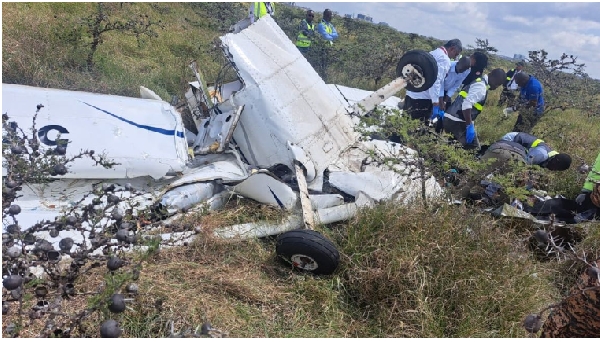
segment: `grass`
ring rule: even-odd
[[[341,254],[341,265],[334,275],[320,277],[294,272],[276,259],[274,242],[271,238],[235,243],[211,238],[208,233],[212,228],[260,220],[280,221],[287,213],[247,200],[231,199],[223,211],[212,213],[191,213],[163,231],[189,229],[201,224],[203,231],[192,244],[139,255],[143,268],[138,280],[139,292],[124,314],[114,315],[124,329],[124,337],[164,337],[170,334],[170,321],[176,332],[196,328],[206,321],[236,337],[528,337],[520,322],[525,316],[559,300],[573,283],[573,277],[581,270],[570,262],[554,260],[540,262],[527,247],[526,240],[535,227],[528,221],[496,219],[473,208],[432,203],[429,209],[416,205],[402,207],[390,204],[364,211],[350,221],[320,228],[337,244]],[[85,46],[70,43],[59,37],[95,10],[93,3],[4,3],[2,7],[2,70],[3,82],[113,94],[137,97],[140,85],[150,88],[166,100],[177,94],[181,99],[192,76],[187,64],[195,58],[209,82],[215,79],[219,70],[221,52],[213,49],[213,40],[220,35],[216,7],[220,3],[148,3],[124,4],[134,13],[146,13],[152,18],[160,18],[165,25],[156,38],[146,39],[139,45],[135,38],[116,32],[107,33],[94,58],[95,66],[91,70],[84,66]],[[558,150],[573,155],[575,166],[584,161],[592,163],[600,145],[600,118],[571,110],[548,112],[533,131]],[[502,108],[496,107],[500,90],[491,92],[483,114],[478,117],[476,127],[482,143],[491,143],[512,129],[516,116],[503,118]],[[572,167],[569,171],[547,174],[546,190],[572,197],[578,192],[584,177]],[[346,77],[341,64],[332,69],[331,79],[352,87],[375,88],[373,78]],[[599,229],[597,224],[581,227],[585,234],[578,250],[596,254],[600,249]],[[95,291],[104,279],[99,269],[79,280],[75,287],[84,291]],[[79,335],[89,337],[98,336],[98,322],[104,318],[99,314],[89,318]],[[67,306],[74,311],[90,304],[82,298],[74,297]],[[23,329],[22,337],[37,336],[39,320]],[[419,39],[414,42],[416,47],[427,49],[435,42]],[[239,4],[231,10],[243,17],[246,4]],[[125,15],[113,2],[114,18]],[[4,328],[11,319],[2,319]]]
[[[434,212],[422,208],[387,205],[363,212],[350,222],[329,227],[325,230],[339,247],[342,257],[341,267],[334,275],[319,277],[294,272],[276,259],[273,239],[234,242],[218,240],[203,233],[188,247],[163,249],[145,262],[139,281],[140,291],[136,301],[121,319],[125,337],[167,337],[166,323],[172,321],[176,331],[200,326],[205,321],[235,337],[524,337],[528,335],[520,326],[523,317],[550,304],[559,298],[552,279],[555,262],[540,263],[532,256],[523,240],[533,228],[529,222],[495,221],[487,215],[466,207],[437,206]],[[156,300],[162,300],[161,310],[156,309]]]
[[[544,297],[551,302],[554,290],[544,278],[545,266],[538,267],[520,240],[527,234],[528,227],[511,227],[504,221],[493,221],[486,215],[465,207],[441,207],[433,213],[420,207],[401,207],[388,204],[362,214],[347,229],[341,241],[346,258],[343,273],[349,298],[370,313],[377,337],[521,337],[526,335],[518,327],[523,312],[534,310],[545,304],[540,299]],[[402,322],[403,330],[388,322]]]
[[[166,100],[170,100],[172,94],[183,97],[184,87],[193,75],[187,66],[192,59],[203,61],[202,70],[211,70],[207,76],[208,80],[215,79],[220,51],[212,52],[212,41],[220,34],[208,27],[194,26],[189,23],[206,21],[210,14],[192,10],[184,4],[172,5],[147,3],[127,4],[125,10],[120,9],[118,3],[107,4],[110,20],[127,19],[128,12],[148,14],[152,20],[161,19],[165,29],[157,29],[158,37],[144,39],[139,47],[136,38],[116,31],[106,32],[94,58],[95,68],[88,71],[84,64],[87,53],[84,44],[90,39],[81,34],[77,43],[70,43],[60,35],[74,28],[81,28],[78,22],[95,11],[95,3],[5,3],[3,7],[3,82],[114,94],[138,97],[140,85],[150,88]]]

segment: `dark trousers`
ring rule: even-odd
[[[596,220],[600,220],[600,207],[597,207],[592,201],[589,192],[586,196],[582,205],[578,206],[577,211],[579,213],[590,211],[593,213]],[[594,212],[595,209],[595,214]]]
[[[529,108],[527,109],[521,109],[517,118],[517,120],[513,128],[512,132],[521,132],[530,133],[533,128],[541,118],[541,115],[536,114],[533,108]]]
[[[462,144],[464,149],[479,149],[480,147],[477,134],[471,144],[467,144],[466,139],[466,123],[461,121],[455,121],[444,117],[443,122],[443,130],[447,133],[451,134],[454,138],[456,140]]]
[[[519,161],[524,163],[526,159],[526,150],[519,144],[513,142],[501,141],[497,141],[488,147],[484,154],[481,156],[481,160],[484,161],[495,159],[490,165],[491,169],[489,172],[491,172],[495,169],[500,169],[511,160]]]
[[[504,88],[500,96],[499,103],[498,101],[498,106],[502,106],[506,104],[508,106],[512,106],[516,96],[514,92],[506,88]]]
[[[301,47],[297,46],[297,47],[301,53],[305,55],[309,52],[310,48],[311,47]]]
[[[410,115],[412,119],[418,119],[424,122],[430,118],[432,114],[433,105],[431,99],[413,99],[407,95],[404,100],[404,105],[403,109]]]

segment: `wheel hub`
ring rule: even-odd
[[[301,254],[295,254],[290,257],[293,266],[300,269],[308,271],[313,271],[317,269],[318,267],[318,263],[312,258],[308,256]]]
[[[425,85],[425,78],[421,69],[418,65],[407,64],[403,67],[401,73],[404,79],[415,87],[419,88]]]

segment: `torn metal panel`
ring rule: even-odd
[[[497,209],[492,211],[492,213],[496,216],[508,216],[517,218],[521,218],[533,221],[537,219],[534,216],[508,204],[503,204],[502,206],[497,208]]]
[[[346,115],[345,104],[337,99],[335,93],[323,81],[295,46],[271,18],[265,18],[236,34],[228,34],[221,38],[223,44],[244,84],[244,88],[233,95],[230,100],[236,105],[245,105],[244,112],[234,133],[234,138],[245,157],[252,165],[263,168],[282,163],[293,169],[293,162],[287,151],[288,140],[303,149],[314,164],[318,175],[322,173],[341,150],[355,142],[358,136],[354,131],[350,117]],[[308,184],[310,189],[317,189],[323,184],[318,184],[319,177]]]
[[[425,183],[421,179],[421,174],[416,164],[416,151],[399,144],[379,140],[363,141],[344,151],[330,167],[329,180],[330,185],[354,197],[360,191],[377,201],[388,200],[401,200],[405,203],[421,196],[423,184],[425,187],[426,196],[435,197],[442,194],[442,188],[430,174],[425,174]]]
[[[228,100],[234,93],[242,89],[243,83],[239,80],[223,84],[217,87],[216,91],[213,87],[208,87],[210,93],[215,95],[213,96],[218,96],[221,100],[218,102],[224,102]]]
[[[182,120],[175,108],[163,101],[53,89],[41,88],[10,84],[2,84],[3,111],[25,131],[30,127],[38,104],[43,105],[37,117],[36,126],[39,131],[38,137],[47,148],[52,148],[60,142],[67,140],[67,157],[74,155],[85,149],[93,150],[99,153],[106,153],[114,162],[121,163],[112,169],[106,169],[85,158],[74,161],[67,174],[61,178],[96,179],[117,179],[150,176],[156,179],[162,178],[169,172],[179,172],[183,170],[188,159],[187,148]]]
[[[212,111],[210,117],[201,119],[198,126],[198,133],[193,145],[195,155],[196,154],[220,153],[226,150],[228,146],[241,114],[245,106],[239,106],[233,107],[227,102],[218,106],[219,114],[216,110]]]
[[[301,148],[288,141],[288,148],[291,154],[291,158],[296,161],[299,162],[306,171],[305,177],[307,182],[313,181],[316,177],[316,171],[314,163],[309,159],[305,151]]]
[[[149,99],[162,101],[162,99],[153,91],[143,86],[140,86],[140,97],[143,99]]]
[[[93,190],[94,185],[101,184],[102,180],[97,180],[83,179],[79,180],[65,179],[60,179],[47,184],[28,184],[23,186],[23,190],[18,194],[23,195],[13,202],[21,207],[21,213],[18,217],[20,225],[24,228],[30,227],[39,221],[48,220],[54,220],[54,218],[70,208],[82,199]],[[155,199],[160,197],[160,190],[166,186],[166,181],[155,181],[148,177],[144,178],[140,177],[135,179],[108,180],[112,184],[121,184],[116,186],[114,194],[124,199],[135,199],[139,204],[139,208],[144,208],[153,203]],[[125,191],[123,185],[127,183],[143,195],[133,197],[131,191]],[[129,208],[125,201],[119,202],[119,209],[123,211]],[[91,203],[92,199],[88,197],[81,204],[86,205]]]
[[[168,184],[167,190],[183,185],[214,180],[218,180],[224,183],[237,183],[247,178],[248,176],[247,166],[241,161],[237,152],[231,150],[225,153],[197,156],[188,164],[188,168],[182,172],[181,176]]]
[[[167,208],[167,210],[171,213],[177,212],[179,210],[186,210],[199,203],[207,200],[213,197],[218,186],[218,185],[213,182],[203,182],[201,183],[196,183],[184,185],[171,190],[164,194],[161,199],[160,203]]]
[[[407,177],[399,175],[393,171],[375,171],[373,172],[361,172],[357,173],[351,172],[331,172],[329,175],[329,182],[333,187],[355,197],[358,192],[363,192],[375,200],[380,201],[390,199],[399,192],[404,190],[407,184]]]
[[[23,195],[13,203],[21,206],[21,212],[18,217],[19,224],[24,231],[38,223],[47,220],[54,221],[56,217],[61,215],[72,208],[74,204],[82,200],[80,209],[92,202],[92,196],[83,198],[92,191],[94,186],[103,182],[97,180],[81,179],[83,180],[62,179],[46,184],[27,184],[19,194]],[[121,184],[115,188],[114,194],[123,199],[115,209],[122,213],[127,209],[133,209],[134,213],[151,205],[159,196],[158,190],[166,183],[159,181],[155,181],[149,177],[141,177],[134,179],[110,180],[111,184]],[[32,234],[39,239],[44,239],[51,243],[56,250],[60,249],[58,244],[62,238],[72,238],[76,244],[85,242],[87,247],[91,247],[91,242],[88,237],[91,227],[85,222],[82,226],[86,231],[68,230],[60,230],[57,237],[51,237],[49,231],[38,231]],[[127,182],[135,189],[144,194],[134,196],[131,192],[123,189]],[[99,226],[115,221],[105,218],[100,221]],[[133,208],[127,203],[127,199],[139,203]],[[7,222],[3,222],[3,232],[5,231]],[[81,209],[77,213],[81,215]],[[33,248],[32,245],[25,248]]]
[[[236,193],[248,198],[254,199],[259,202],[291,210],[295,207],[298,199],[298,196],[288,185],[272,176],[267,170],[260,170],[251,175],[244,181],[234,186],[232,190]]]

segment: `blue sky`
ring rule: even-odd
[[[341,15],[362,13],[373,17],[374,22],[385,22],[402,32],[415,33],[444,40],[459,38],[465,45],[475,45],[475,38],[488,39],[490,44],[498,49],[500,54],[512,57],[515,54],[529,55],[527,51],[545,49],[551,58],[557,58],[564,52],[578,57],[578,62],[586,64],[585,71],[592,77],[600,80],[600,2],[342,2],[329,1],[325,2],[296,2],[297,6],[307,7],[321,13],[327,7]]]

